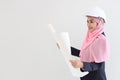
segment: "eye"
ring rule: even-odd
[[[90,21],[90,23],[94,23],[94,21]]]
[[[94,21],[92,20],[87,20],[87,23],[94,23]]]

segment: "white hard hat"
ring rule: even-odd
[[[86,16],[89,16],[101,18],[105,21],[103,22],[106,22],[106,15],[104,11],[100,8],[99,7],[95,7],[91,9],[86,13]]]

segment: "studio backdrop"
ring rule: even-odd
[[[120,14],[120,9],[119,5],[120,1],[118,0],[0,0],[0,80],[79,80],[79,78],[73,77],[65,61],[63,56],[58,49],[50,31],[48,28],[48,24],[52,24],[58,33],[59,32],[69,32],[71,45],[79,49],[80,49],[84,39],[87,31],[86,18],[84,15],[84,11],[89,8],[91,7],[98,6],[102,8],[106,13],[107,17],[107,21],[105,25],[105,32],[110,44],[110,57],[108,61],[106,63],[106,71],[108,80],[119,80],[120,66],[119,62],[120,60],[120,35],[119,37],[120,31],[120,26],[119,22]]]

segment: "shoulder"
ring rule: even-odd
[[[105,37],[102,33],[101,35],[99,35],[95,41],[95,43],[102,44],[100,45],[105,44],[107,43],[107,40],[106,35]]]
[[[99,41],[106,41],[107,40],[106,36],[105,36],[102,34],[100,34],[97,38],[96,40]]]

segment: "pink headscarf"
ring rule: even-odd
[[[99,63],[104,61],[108,58],[109,52],[109,47],[108,42],[105,36],[102,34],[104,31],[103,21],[102,20],[98,18],[94,18],[97,23],[98,23],[97,28],[95,31],[91,32],[89,32],[88,30],[87,35],[85,39],[82,47],[80,53],[80,57],[81,61],[86,62],[95,62]]]

